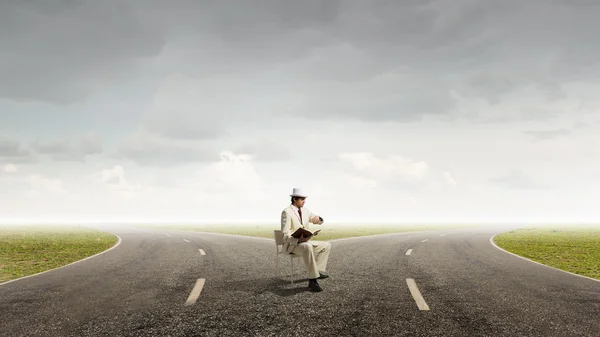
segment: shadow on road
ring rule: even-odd
[[[291,284],[289,278],[260,278],[256,279],[250,279],[238,281],[226,282],[226,288],[235,289],[239,291],[245,291],[260,294],[267,292],[283,297],[291,296],[308,291],[308,279],[295,279],[293,284]]]

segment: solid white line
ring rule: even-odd
[[[205,251],[203,249],[199,249],[200,254],[202,255],[206,255]]]
[[[598,282],[600,282],[600,280],[599,279],[595,279],[590,277],[574,273],[557,268],[540,263],[536,261],[531,260],[522,256],[515,254],[504,249],[496,245],[493,240],[494,237],[503,233],[499,233],[494,235],[489,240],[492,245],[498,249],[512,255],[525,260],[542,266],[556,270],[576,276],[582,277],[588,279]]]
[[[425,242],[429,240],[427,239],[423,240],[420,242]]]
[[[407,284],[412,295],[415,300],[419,310],[430,310],[428,306],[422,296],[414,280],[415,279],[406,279]]]
[[[190,242],[190,241],[186,239],[182,239],[185,240],[183,241]]]
[[[185,303],[185,305],[191,305],[195,303],[200,294],[205,282],[205,279],[198,279],[195,284],[195,285]]]
[[[408,250],[405,255],[410,255],[412,251],[412,249],[408,249]]]
[[[62,268],[87,260],[105,253],[115,248],[120,245],[122,240],[120,236],[113,234],[114,235],[118,238],[118,242],[114,245],[108,249],[99,253],[96,254],[77,261],[70,263],[66,265],[55,268],[34,274],[7,281],[3,283],[0,283],[0,286],[13,282],[27,278],[35,276],[55,270]]]

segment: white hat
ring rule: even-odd
[[[297,188],[293,188],[293,190],[292,194],[289,195],[292,197],[302,197],[306,198],[308,196],[301,190],[303,189]]]

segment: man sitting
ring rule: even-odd
[[[304,208],[305,200],[307,197],[300,189],[294,188],[291,197],[291,204],[282,211],[281,216],[281,229],[283,236],[284,243],[283,248],[287,253],[301,255],[308,273],[309,278],[309,282],[308,286],[311,291],[323,291],[316,279],[323,279],[329,277],[325,273],[331,246],[329,242],[318,241],[314,242],[309,242],[313,236],[297,238],[292,237],[292,234],[299,228],[309,229],[310,223],[317,225],[322,225],[324,221],[321,217]],[[312,234],[314,236],[318,235],[319,229]]]

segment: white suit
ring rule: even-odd
[[[314,236],[309,242],[298,243],[298,239],[291,236],[298,228],[304,228],[310,231],[310,225],[313,217],[318,216],[303,206],[301,209],[302,216],[300,217],[297,206],[291,205],[283,210],[281,214],[281,229],[284,241],[283,250],[287,252],[302,256],[306,268],[307,268],[309,279],[317,279],[320,275],[319,271],[326,272],[327,263],[331,246],[330,242],[318,241],[314,241]],[[320,225],[324,222],[320,221],[315,225]]]

